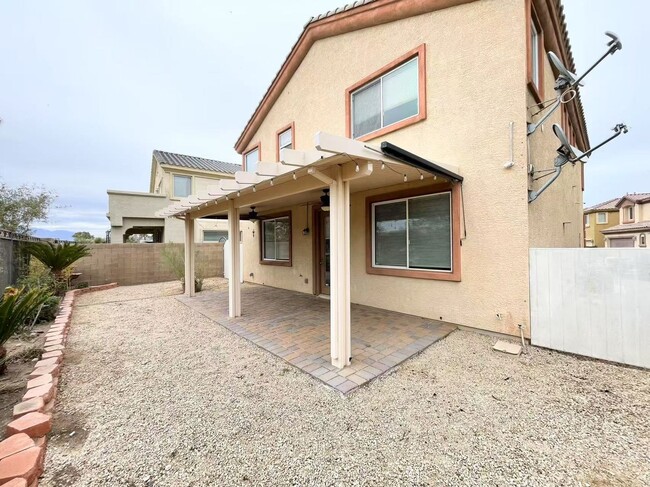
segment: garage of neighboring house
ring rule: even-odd
[[[609,247],[614,248],[634,248],[634,237],[620,237],[616,238],[609,238]]]

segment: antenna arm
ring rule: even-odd
[[[533,134],[539,126],[543,124],[557,109],[561,104],[561,99],[562,95],[559,95],[556,101],[542,118],[538,122],[534,123],[529,123],[527,129],[527,135]]]
[[[584,73],[575,81],[571,84],[570,88],[574,88],[598,65],[609,55],[613,55],[617,50],[622,50],[622,44],[616,35],[610,32],[606,32],[605,34],[612,39],[607,45],[610,46],[608,50]]]
[[[528,203],[532,203],[534,201],[560,176],[562,170],[563,164],[558,164],[556,163],[555,167],[555,171],[552,177],[548,180],[546,182],[539,190],[535,191],[529,191],[528,199]]]
[[[627,127],[624,125],[617,125],[615,129],[615,133],[611,136],[594,147],[590,148],[589,150],[578,157],[569,160],[569,162],[574,163],[578,161],[585,162],[580,160],[587,158],[595,151],[608,143],[622,134],[627,132]]]

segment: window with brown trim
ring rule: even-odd
[[[294,149],[295,127],[294,122],[280,129],[276,133],[276,160],[280,162],[280,151],[283,149]]]
[[[292,266],[292,237],[291,212],[287,212],[281,214],[263,217],[260,221],[260,260],[262,264]]]
[[[426,70],[425,45],[423,44],[346,89],[346,136],[363,141],[371,139],[397,130],[426,118]]]
[[[441,185],[434,187],[423,187],[367,198],[367,273],[374,274],[429,279],[451,280],[460,281],[460,243],[459,236],[460,202],[458,185]]]
[[[527,30],[527,70],[528,86],[539,104],[543,101],[544,92],[543,88],[544,80],[544,34],[532,0],[528,0],[527,5],[528,15]]]
[[[242,163],[244,171],[253,173],[256,172],[258,163],[261,159],[261,143],[258,144],[243,154],[243,159]]]

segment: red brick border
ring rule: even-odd
[[[58,390],[59,376],[71,320],[73,305],[77,296],[91,292],[117,288],[117,283],[102,285],[68,291],[61,302],[57,316],[46,334],[46,340],[41,360],[36,363],[27,383],[27,389],[22,402],[14,406],[13,419],[6,427],[7,438],[0,443],[0,486],[22,486],[37,487],[39,477],[43,473],[47,436],[51,429],[52,412]]]

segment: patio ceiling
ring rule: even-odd
[[[457,169],[451,166],[432,163],[405,151],[401,154],[395,154],[396,147],[384,142],[381,148],[367,143],[319,132],[315,137],[315,149],[310,151],[282,149],[280,162],[259,162],[256,173],[238,171],[235,175],[235,180],[229,179],[218,180],[216,184],[208,187],[207,191],[184,198],[179,202],[157,212],[158,217],[198,218],[207,217],[227,217],[230,200],[234,202],[240,217],[247,218],[250,206],[256,206],[257,212],[264,212],[276,208],[316,201],[335,178],[337,167],[341,168],[343,179],[349,182],[351,193],[389,186],[408,181],[431,179],[449,179],[462,180]],[[387,144],[391,150],[391,156],[381,150]]]

